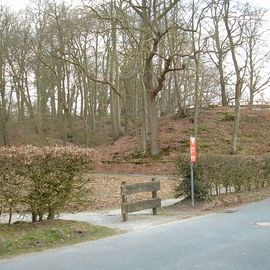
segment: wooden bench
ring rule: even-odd
[[[121,187],[121,195],[122,199],[121,210],[123,221],[127,221],[128,219],[128,213],[136,212],[139,211],[152,208],[153,210],[153,215],[157,215],[157,208],[162,206],[161,205],[161,199],[157,197],[157,191],[160,190],[160,181],[156,181],[154,177],[151,182],[138,183],[134,184],[128,184],[127,185],[125,181],[122,182]],[[152,199],[137,201],[138,202],[129,203],[127,200],[127,196],[133,194],[139,193],[141,192],[152,192]]]

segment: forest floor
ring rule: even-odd
[[[122,181],[126,181],[128,184],[132,184],[151,181],[153,177],[152,175],[134,174],[127,174],[101,173],[90,173],[85,176],[89,179],[91,190],[91,203],[88,208],[80,209],[75,210],[94,211],[105,210],[119,208],[121,204],[120,187]],[[174,176],[170,176],[154,175],[155,179],[160,181],[161,185],[160,191],[158,192],[158,196],[162,199],[175,198],[174,190],[180,178]],[[129,195],[128,200],[130,202],[138,200],[150,199],[152,194],[150,192],[146,193],[140,193]]]

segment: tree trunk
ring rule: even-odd
[[[239,130],[240,116],[240,105],[241,93],[243,82],[242,78],[241,77],[241,70],[238,63],[237,59],[236,48],[236,44],[233,39],[232,30],[230,29],[229,22],[229,6],[230,2],[229,0],[225,0],[224,4],[225,6],[225,12],[224,21],[229,40],[231,54],[234,65],[235,73],[236,73],[235,92],[235,103],[234,122],[232,136],[232,141],[230,154],[236,154],[237,152],[237,142]]]
[[[252,43],[252,39],[250,39],[249,42],[249,70],[250,68],[249,88],[250,96],[249,105],[253,105],[254,103],[254,91],[255,93],[254,84],[254,71],[253,56]]]
[[[200,100],[199,93],[199,80],[200,72],[199,61],[199,57],[197,54],[195,61],[196,62],[195,67],[196,71],[195,69],[195,98],[194,115],[194,135],[197,140],[198,132],[198,125],[199,107],[199,98]]]
[[[160,149],[158,137],[158,128],[157,109],[156,98],[154,97],[150,91],[148,91],[147,94],[147,105],[148,119],[150,138],[150,142],[149,140],[150,146],[150,154],[153,156],[157,155],[160,153]]]
[[[224,53],[222,49],[220,38],[219,23],[219,17],[217,13],[217,8],[215,8],[215,15],[213,19],[213,20],[215,27],[215,32],[214,36],[216,47],[217,52],[216,52],[218,60],[219,81],[220,82],[221,92],[222,106],[228,106],[228,103],[226,91],[226,86],[225,82],[223,65]]]
[[[146,61],[144,71],[144,75],[143,80],[146,92],[147,110],[148,125],[149,129],[148,131],[150,135],[149,137],[150,153],[153,156],[157,155],[160,153],[160,149],[158,137],[158,127],[157,112],[156,95],[154,95],[153,74],[153,67],[152,58],[148,61]]]
[[[0,121],[2,129],[2,134],[3,138],[4,146],[9,147],[10,145],[10,143],[8,131],[8,117],[6,97],[5,84],[3,73],[3,63],[1,55],[1,51],[0,53],[0,95],[1,99],[0,110]]]
[[[229,152],[232,154],[236,154],[237,152],[237,142],[239,130],[240,122],[240,106],[241,88],[238,82],[235,88],[236,93],[235,96],[235,104],[234,117],[234,121],[232,137],[231,151]]]

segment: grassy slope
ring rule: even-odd
[[[117,233],[115,230],[105,227],[92,225],[85,222],[68,221],[60,220],[52,220],[35,223],[22,223],[9,225],[5,224],[0,224],[0,258],[12,256],[26,253],[35,252],[51,248],[82,242],[82,241],[95,240],[101,238],[110,236]]]

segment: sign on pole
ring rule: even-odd
[[[195,207],[195,203],[194,188],[194,168],[193,166],[196,162],[196,138],[192,136],[190,138],[190,157],[191,175],[191,193],[192,207]]]
[[[196,138],[192,136],[190,138],[190,159],[192,164],[195,164],[196,162]]]

